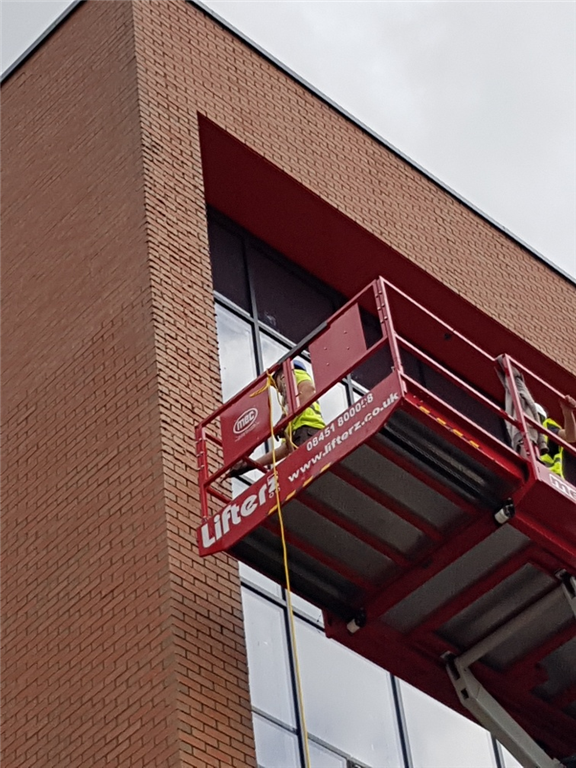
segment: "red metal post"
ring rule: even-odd
[[[391,315],[391,311],[386,286],[386,282],[380,277],[373,283],[375,295],[378,315],[384,334],[388,337],[393,366],[397,372],[400,380],[401,392],[401,396],[404,396],[406,392],[406,384],[404,380],[404,371],[397,338],[393,322]]]

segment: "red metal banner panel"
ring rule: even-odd
[[[316,389],[321,390],[329,384],[335,384],[355,363],[360,361],[365,354],[367,350],[358,304],[353,304],[349,309],[330,323],[327,330],[310,343],[309,349],[313,370]]]
[[[281,462],[277,467],[281,502],[287,501],[316,477],[357,448],[373,434],[380,430],[400,401],[400,383],[396,374],[392,374],[305,443]],[[277,506],[274,474],[270,471],[203,524],[197,533],[200,552],[202,556],[229,549],[275,511]]]
[[[249,454],[258,443],[264,441],[270,434],[270,409],[269,390],[260,382],[253,390],[249,391],[223,411],[220,418],[221,436],[223,452],[223,464],[231,465],[241,458]]]

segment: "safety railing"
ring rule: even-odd
[[[341,382],[350,379],[369,391],[394,371],[398,376],[402,397],[416,404],[428,404],[469,432],[493,452],[526,468],[526,474],[536,475],[537,450],[533,441],[535,432],[545,434],[576,457],[576,448],[551,434],[525,412],[514,371],[520,372],[529,381],[537,382],[537,391],[547,391],[550,398],[563,395],[505,354],[498,360],[419,303],[382,278],[377,278],[267,371],[232,397],[199,425],[195,433],[203,518],[210,517],[212,503],[229,503],[227,473],[240,459],[244,459],[271,438],[270,422],[272,382],[276,372],[283,371],[286,384],[284,414],[272,429],[275,435],[281,433],[295,417]],[[308,401],[299,403],[292,365],[295,358],[306,362],[315,383],[315,396]],[[521,451],[512,448],[509,436],[516,429],[520,437]],[[504,408],[506,387],[515,408]],[[253,468],[263,471],[256,461]]]
[[[562,419],[559,415],[561,401],[565,400],[565,394],[554,388],[551,384],[535,374],[516,360],[505,354],[500,360],[506,376],[506,381],[511,393],[515,412],[520,416],[512,422],[519,427],[522,437],[522,445],[523,453],[529,460],[533,474],[537,475],[536,468],[542,464],[539,449],[539,441],[535,435],[539,435],[545,438],[547,444],[554,443],[576,461],[576,443],[569,443],[557,434],[544,427],[540,419],[530,415],[531,408],[527,408],[518,389],[517,380],[519,374],[526,385],[526,390],[530,399],[536,404],[533,393],[537,393],[538,406],[547,414],[553,413],[557,418],[553,420],[563,429]]]

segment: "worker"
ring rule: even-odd
[[[319,403],[314,401],[290,422],[280,436],[284,439],[281,444],[274,452],[275,461],[279,461],[287,456],[296,448],[303,444],[316,433],[325,427],[320,408]],[[315,396],[315,389],[312,377],[308,373],[303,363],[294,360],[293,367],[297,392],[298,402],[308,402]],[[231,477],[238,477],[253,468],[254,463],[266,468],[273,462],[273,452],[269,451],[263,456],[254,459],[250,462],[241,459],[229,472]],[[279,368],[273,376],[275,386],[280,394],[283,410],[286,406],[287,398],[286,382],[283,369]]]
[[[567,394],[560,402],[564,425],[562,426],[552,419],[548,417],[542,406],[537,406],[538,412],[542,422],[542,426],[568,443],[572,444],[576,443],[576,400]],[[576,458],[569,454],[564,455],[565,453],[563,448],[546,436],[546,450],[541,452],[540,459],[554,473],[576,485]]]

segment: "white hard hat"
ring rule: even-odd
[[[541,404],[537,403],[535,403],[535,407],[538,414],[541,418],[543,420],[547,419],[547,414],[545,410]]]

